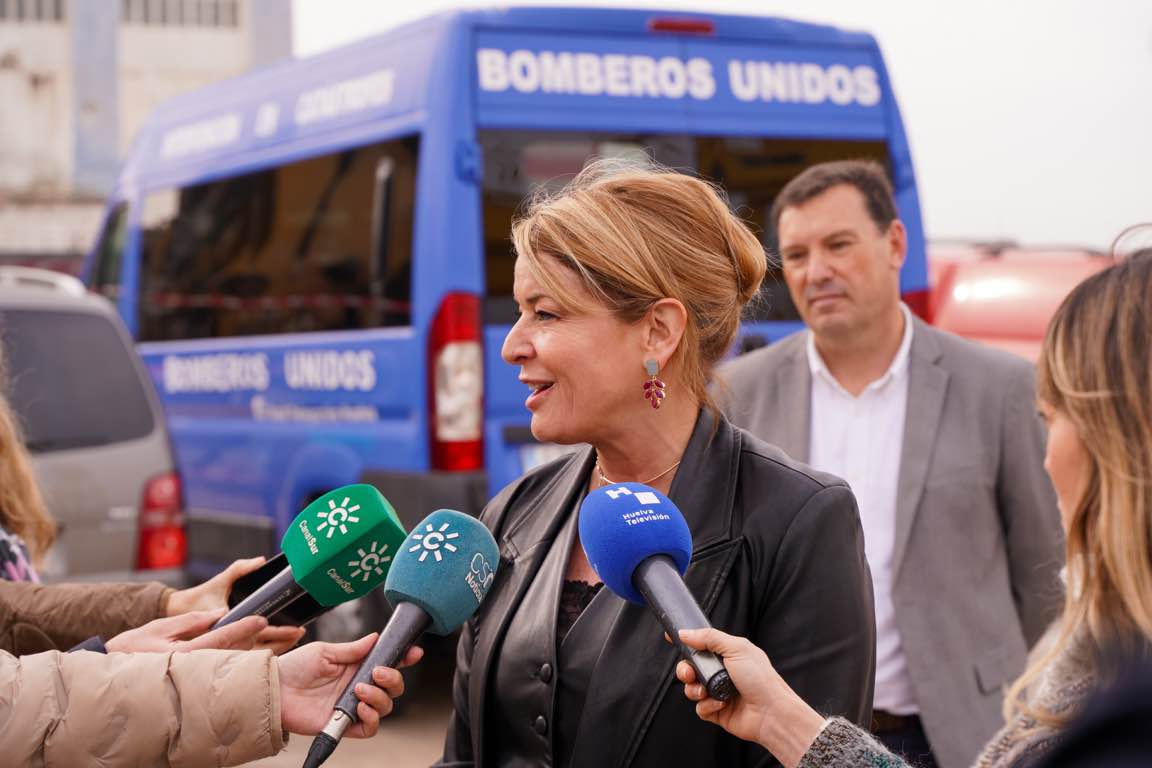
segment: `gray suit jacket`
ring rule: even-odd
[[[1063,561],[1063,538],[1054,492],[1043,468],[1044,434],[1036,414],[1032,367],[1026,361],[956,337],[915,320],[909,363],[909,389],[898,488],[892,586],[896,621],[926,732],[941,768],[969,766],[985,743],[1003,723],[1000,709],[1004,689],[1023,669],[1027,652],[1062,608],[1058,573]],[[812,380],[805,349],[807,330],[727,363],[720,369],[720,399],[730,420],[802,461],[808,461]]]

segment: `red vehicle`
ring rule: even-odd
[[[1035,361],[1049,321],[1064,298],[1079,281],[1113,264],[1113,259],[1107,253],[1085,248],[1051,247],[1021,247],[1013,243],[932,242],[928,247],[930,292],[929,321],[938,328],[1009,351]]]

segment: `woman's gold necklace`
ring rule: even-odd
[[[640,482],[644,485],[648,485],[653,481],[659,479],[678,467],[682,461],[678,461],[663,471],[647,480]],[[597,458],[596,465],[597,471],[601,485],[611,485],[618,484],[606,477]]]

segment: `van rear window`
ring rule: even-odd
[[[153,415],[131,351],[112,323],[105,317],[89,313],[30,310],[9,310],[0,312],[0,338],[3,342],[8,393],[11,405],[22,424],[29,449],[35,453],[111,444],[145,436],[154,430]]]
[[[485,318],[490,325],[515,322],[515,304],[512,298],[513,254],[509,235],[514,214],[522,207],[524,200],[540,189],[555,191],[576,175],[591,158],[612,158],[630,161],[650,160],[686,173],[694,173],[723,186],[734,209],[745,219],[770,254],[776,251],[775,234],[767,220],[774,197],[788,181],[811,164],[838,159],[871,158],[887,163],[887,149],[884,142],[665,134],[620,134],[489,130],[480,133],[484,157],[483,190],[487,288]],[[761,300],[748,306],[748,321],[799,321],[798,314],[788,294],[777,260],[772,258],[761,292]]]

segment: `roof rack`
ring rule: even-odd
[[[72,275],[40,268],[11,265],[0,266],[0,287],[22,287],[55,291],[72,295],[81,296],[87,294],[87,289],[81,281]]]
[[[930,250],[933,246],[947,248],[969,248],[990,258],[1000,257],[1006,251],[1039,252],[1082,252],[1091,256],[1108,256],[1107,252],[1097,247],[1074,244],[1046,243],[1035,243],[1023,244],[1011,239],[996,239],[990,240],[955,238],[929,238],[927,245]]]
[[[985,253],[995,257],[1004,251],[1021,247],[1017,241],[1005,238],[999,239],[961,238],[929,238],[928,243],[929,247],[933,246],[967,248]]]

